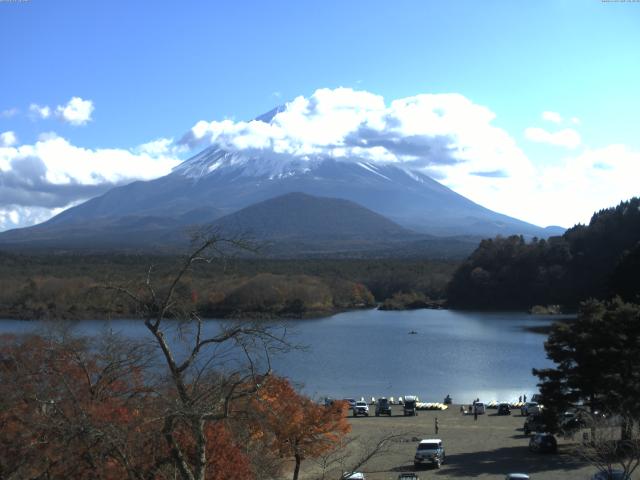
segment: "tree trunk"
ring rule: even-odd
[[[634,421],[626,415],[622,420],[621,429],[621,439],[624,443],[624,441],[629,441],[633,439]]]
[[[295,466],[293,474],[293,480],[298,480],[301,462],[302,459],[300,454],[296,452],[295,457]]]

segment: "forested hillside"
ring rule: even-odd
[[[521,236],[499,237],[482,241],[480,245],[455,273],[447,289],[447,297],[450,305],[463,308],[528,308],[534,305],[560,304],[567,309],[574,309],[579,302],[588,298],[598,298],[603,299],[618,295],[628,301],[637,301],[640,293],[640,281],[637,274],[640,263],[640,198],[634,198],[615,207],[596,212],[588,225],[576,225],[560,237],[552,237],[547,240],[537,238],[527,243]]]
[[[443,299],[445,288],[457,264],[449,261],[394,259],[307,259],[293,260],[229,258],[210,263],[198,265],[182,283],[181,288],[186,290],[195,308],[204,316],[301,317],[324,315],[354,308],[369,308],[398,294],[413,295],[426,301]],[[152,276],[160,287],[164,285],[180,260],[177,256],[99,255],[21,255],[0,253],[0,318],[49,319],[101,318],[107,316],[130,317],[136,315],[135,306],[120,299],[116,302],[104,287],[109,284],[132,285],[144,281],[152,265]]]

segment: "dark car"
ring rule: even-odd
[[[419,478],[415,473],[411,472],[407,473],[400,473],[398,477],[398,480],[419,480]]]
[[[497,415],[510,415],[511,413],[511,409],[509,404],[505,403],[502,403],[498,405],[497,411]]]
[[[623,470],[615,469],[616,470],[604,471],[600,471],[593,475],[592,480],[630,480],[630,475],[625,473]]]
[[[379,398],[376,404],[375,413],[376,417],[377,416],[384,414],[391,416],[392,415],[391,406],[387,398]]]
[[[346,402],[347,402],[350,409],[351,407],[351,410],[354,406],[355,408],[356,400],[352,398],[346,398],[342,400]]]
[[[549,433],[537,433],[530,439],[529,446],[529,450],[533,452],[544,453],[557,453],[557,443],[556,439],[554,435]]]
[[[566,416],[562,418],[559,426],[562,432],[569,433],[573,433],[587,426],[587,421],[583,418],[576,416],[570,417]]]
[[[525,435],[527,435],[533,432],[545,432],[546,428],[545,424],[541,415],[537,414],[532,414],[527,417],[524,424],[523,428]]]

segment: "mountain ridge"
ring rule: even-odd
[[[562,232],[555,228],[545,229],[490,210],[477,204],[418,171],[394,164],[378,164],[358,158],[330,158],[319,156],[294,156],[253,150],[227,151],[212,145],[179,165],[169,175],[148,181],[138,181],[114,188],[103,194],[66,211],[37,226],[0,233],[0,245],[22,241],[33,245],[40,241],[50,245],[78,244],[92,236],[91,230],[101,231],[116,244],[119,234],[123,243],[143,245],[151,239],[153,244],[172,243],[170,239],[189,226],[211,224],[224,217],[261,202],[295,192],[321,198],[337,199],[351,202],[415,234],[445,237],[487,237],[516,234],[543,238]],[[408,241],[413,239],[410,234],[404,233]],[[281,221],[280,228],[288,228]],[[133,235],[141,237],[134,242]]]

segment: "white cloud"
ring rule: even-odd
[[[529,170],[528,162],[511,137],[503,130],[491,124],[495,116],[488,108],[475,104],[463,96],[456,94],[421,95],[395,100],[387,105],[382,96],[346,88],[320,89],[309,97],[297,97],[264,121],[237,122],[230,120],[197,122],[181,141],[193,147],[204,144],[215,144],[230,151],[254,150],[263,155],[287,155],[303,160],[326,156],[405,164],[414,168],[428,169],[430,173],[455,181],[456,176],[478,172],[501,172],[503,177]]]
[[[17,142],[17,138],[14,132],[12,131],[7,131],[0,134],[0,147],[10,147],[16,144]]]
[[[85,100],[79,97],[72,97],[66,105],[59,105],[56,109],[56,115],[62,120],[75,126],[82,126],[92,120],[91,116],[94,109],[93,102],[90,100]]]
[[[544,111],[541,116],[543,120],[544,120],[559,124],[563,121],[562,117],[559,113],[551,111]]]
[[[175,143],[173,138],[159,138],[157,139],[143,144],[133,149],[134,152],[142,154],[147,154],[151,156],[171,155],[174,156],[188,151],[188,147],[185,145],[179,145]]]
[[[568,128],[555,132],[550,132],[544,129],[535,127],[532,127],[525,129],[525,137],[530,141],[564,147],[570,149],[574,149],[581,145],[581,139],[580,135],[576,130]]]
[[[73,145],[63,137],[48,135],[33,144],[4,149],[0,154],[0,172],[8,172],[14,166],[27,159],[38,159],[46,170],[45,177],[48,183],[60,185],[70,184],[93,185],[104,183],[119,183],[132,179],[152,179],[167,173],[181,161],[173,155],[166,155],[166,151],[161,152],[137,151],[113,148],[109,149],[88,149]]]
[[[535,166],[506,131],[494,125],[495,114],[487,107],[476,104],[459,94],[418,95],[386,102],[384,98],[369,92],[339,88],[319,90],[309,97],[299,97],[264,116],[262,121],[242,122],[231,120],[197,122],[178,144],[171,139],[159,138],[131,149],[88,149],[76,146],[54,133],[43,133],[33,145],[16,145],[17,141],[3,141],[0,152],[0,230],[45,220],[56,212],[82,200],[101,193],[112,186],[138,179],[151,179],[165,174],[180,163],[180,154],[188,149],[211,144],[233,151],[248,151],[266,162],[283,157],[301,162],[327,157],[351,161],[367,160],[380,163],[392,163],[423,171],[463,195],[490,209],[541,225],[557,224],[569,227],[578,221],[588,221],[592,213],[639,193],[636,184],[640,174],[640,153],[621,145],[586,149],[578,132],[569,128],[555,132],[533,127],[524,132],[528,139],[575,150],[564,157]]]
[[[581,122],[579,118],[574,116],[570,119],[571,123],[575,125],[579,125]]]
[[[175,155],[179,147],[172,146],[171,140],[162,139],[131,149],[88,149],[73,145],[66,139],[50,133],[41,135],[38,141],[31,145],[7,146],[0,148],[0,197],[2,201],[0,208],[0,230],[26,225],[45,220],[60,211],[101,193],[116,185],[127,183],[134,180],[149,180],[169,173],[181,160]]]
[[[50,117],[51,111],[50,107],[46,106],[41,106],[37,104],[33,103],[29,107],[29,111],[32,117],[35,118],[46,119]]]
[[[535,180],[534,188],[537,208],[530,213],[539,221],[552,215],[556,224],[570,226],[578,222],[587,223],[595,211],[616,205],[621,201],[639,195],[638,182],[640,175],[640,152],[634,151],[623,145],[614,144],[605,147],[585,150],[573,156],[568,156],[556,165],[541,169]]]
[[[504,196],[495,194],[507,184],[517,185],[516,190],[529,181],[534,171],[531,163],[506,131],[493,125],[495,114],[487,108],[476,104],[459,94],[422,94],[386,103],[383,97],[369,92],[339,88],[318,90],[309,97],[298,97],[259,121],[239,122],[230,120],[197,122],[180,142],[191,147],[213,144],[230,151],[247,151],[268,162],[276,158],[292,158],[298,161],[313,161],[318,158],[331,157],[349,161],[368,161],[382,163],[393,163],[420,170],[475,201],[502,212],[509,208]]]
[[[8,205],[6,206],[0,206],[0,231],[31,225],[37,224],[47,220],[65,209],[66,208],[56,208],[52,209],[40,207],[27,207],[16,205]]]

